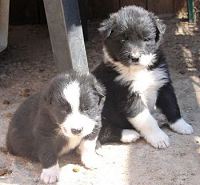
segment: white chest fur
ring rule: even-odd
[[[164,72],[162,68],[157,68],[152,70],[148,70],[145,68],[141,68],[137,67],[138,69],[139,70],[135,70],[135,66],[127,67],[123,66],[120,66],[120,71],[119,69],[120,75],[114,80],[118,81],[123,84],[131,83],[129,89],[132,93],[133,93],[137,92],[140,96],[145,104],[149,109],[153,109],[155,105],[159,88],[163,86],[164,84],[168,82],[168,78],[166,73]]]

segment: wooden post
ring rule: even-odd
[[[4,50],[7,46],[8,42],[8,34],[9,18],[9,7],[10,1],[8,0],[0,0],[0,52]]]
[[[83,73],[87,73],[89,72],[86,54],[80,17],[79,13],[78,0],[43,0],[44,2],[45,9],[49,31],[54,58],[60,72],[66,71],[70,69]]]
[[[194,9],[194,0],[187,0],[188,14],[189,23],[190,22],[192,23],[195,22]]]

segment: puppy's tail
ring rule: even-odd
[[[117,142],[128,143],[134,142],[138,139],[140,138],[140,134],[133,129],[124,129],[117,127],[116,127],[112,125],[105,125],[107,126],[103,126],[100,132],[98,141],[99,140],[101,144]]]

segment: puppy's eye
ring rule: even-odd
[[[129,36],[125,34],[124,33],[122,40],[121,38],[121,42],[125,42],[129,40]]]
[[[60,113],[64,114],[68,114],[70,111],[70,109],[64,109],[60,111],[62,112]]]
[[[71,109],[70,105],[64,105],[61,107],[61,110],[62,108],[61,113],[66,114],[70,112],[71,110]]]
[[[67,111],[65,110],[61,110],[62,115],[63,114],[67,114]]]
[[[129,40],[129,36],[127,35],[125,35],[124,37],[124,41],[125,39],[126,41]]]
[[[144,37],[144,41],[146,41],[146,42],[151,40],[151,38],[150,37],[146,37],[145,39]]]
[[[89,110],[89,106],[87,105],[82,105],[81,107],[80,105],[80,110],[84,112],[84,111],[88,111]]]

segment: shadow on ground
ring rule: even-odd
[[[58,185],[93,185],[111,185],[187,185],[185,184],[195,185],[199,184],[200,174],[200,161],[199,146],[200,128],[199,124],[200,116],[200,110],[199,106],[200,100],[200,64],[199,60],[200,56],[200,31],[198,25],[192,25],[172,19],[166,21],[168,27],[163,47],[167,56],[169,65],[182,114],[186,121],[190,123],[194,126],[195,132],[192,136],[183,136],[172,132],[168,129],[164,128],[170,138],[171,146],[165,150],[157,150],[148,145],[142,139],[135,143],[128,145],[106,145],[102,147],[101,152],[103,154],[101,166],[96,170],[86,170],[80,163],[79,157],[73,153],[60,159],[61,171],[61,179]],[[25,184],[32,185],[41,184],[38,180],[41,170],[41,166],[21,158],[12,156],[7,153],[5,149],[5,137],[9,121],[19,104],[23,101],[30,95],[36,92],[53,76],[57,73],[51,50],[47,27],[45,26],[14,26],[10,28],[9,37],[9,46],[6,52],[0,53],[0,147],[0,184],[4,185]],[[101,51],[101,43],[100,38],[96,30],[98,23],[89,23],[89,40],[86,44],[87,51],[90,69],[92,69],[102,60]]]

